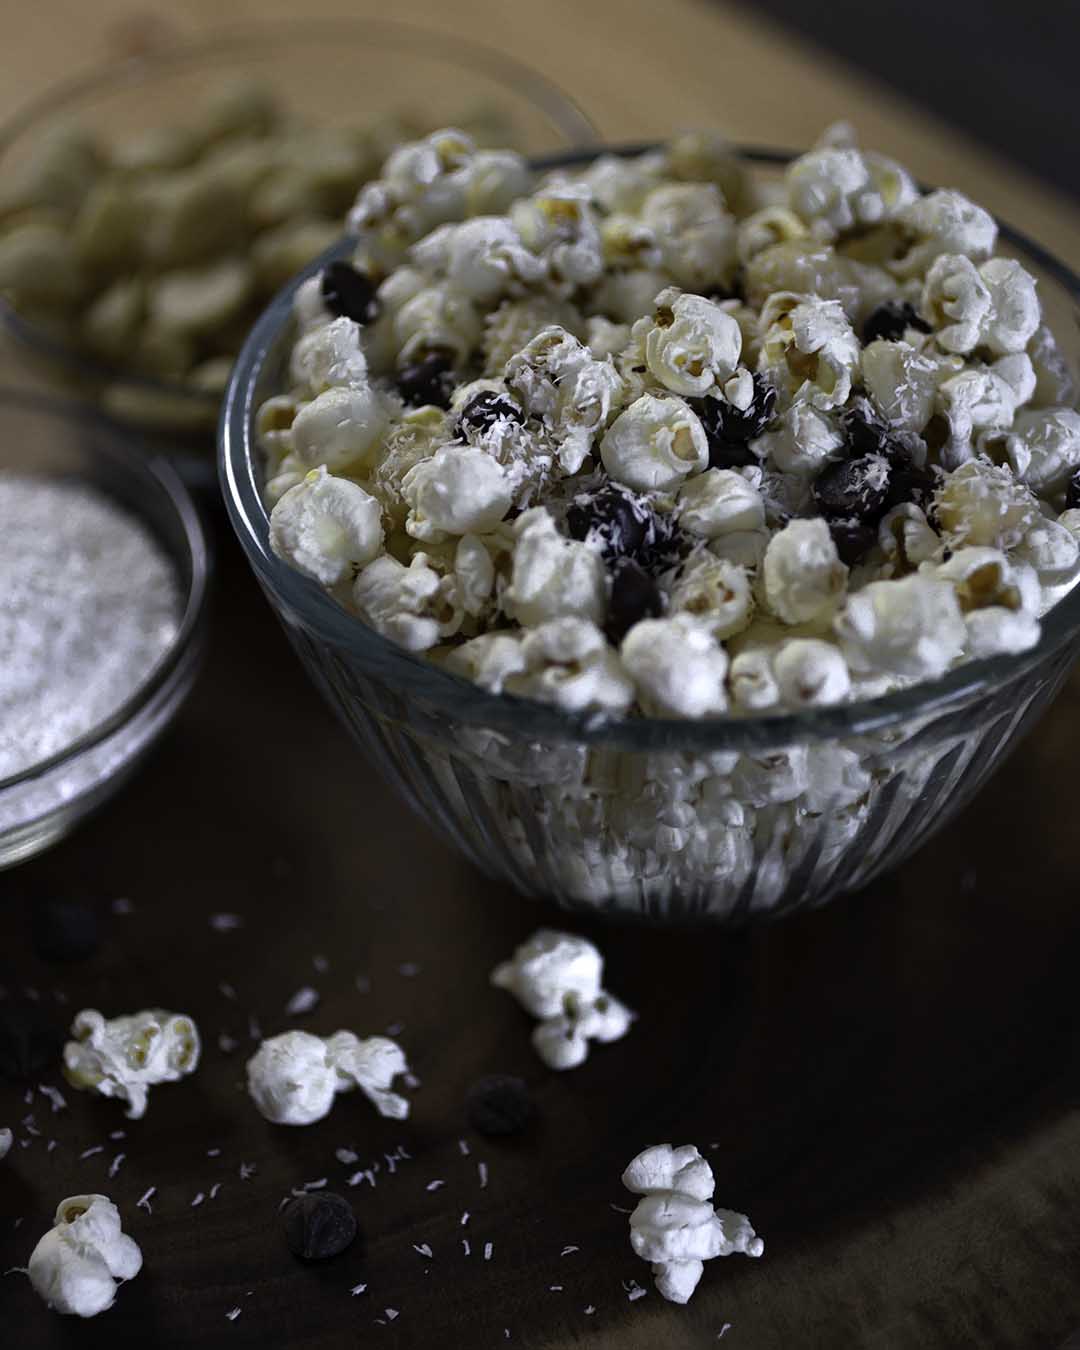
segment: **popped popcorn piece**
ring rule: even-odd
[[[990,297],[990,311],[982,326],[981,342],[995,355],[1004,355],[1023,351],[1038,329],[1041,316],[1035,280],[1016,260],[1007,258],[991,258],[980,266],[979,273]]]
[[[878,526],[878,544],[886,558],[892,562],[894,575],[900,575],[916,569],[921,563],[936,559],[944,549],[941,539],[929,523],[923,511],[912,503],[903,503],[887,512]]]
[[[353,571],[376,557],[382,542],[381,510],[379,502],[356,483],[330,474],[323,464],[308,473],[301,482],[288,489],[275,504],[270,519],[270,541],[273,552],[305,575],[330,587],[351,576]]]
[[[906,342],[878,339],[864,347],[860,361],[864,386],[876,409],[887,422],[899,429],[919,433],[924,430],[934,411],[937,391],[942,381],[962,369],[962,360],[918,349]]]
[[[816,639],[792,639],[781,647],[773,662],[773,671],[780,700],[788,706],[797,708],[834,705],[848,697],[851,685],[847,664],[842,653],[834,644]]]
[[[568,616],[551,620],[527,631],[519,649],[524,669],[504,675],[501,685],[508,693],[556,704],[570,711],[600,710],[616,714],[624,713],[634,699],[634,685],[599,629],[588,620]]]
[[[744,266],[760,253],[776,244],[804,239],[808,236],[807,227],[794,212],[782,206],[775,205],[762,208],[739,221],[736,228],[736,251],[739,262]]]
[[[72,1039],[63,1048],[63,1075],[73,1087],[126,1101],[128,1118],[139,1119],[145,1114],[150,1086],[176,1081],[194,1072],[199,1061],[201,1046],[198,1030],[190,1017],[154,1009],[107,1020],[95,1009],[78,1012],[71,1026]]]
[[[990,292],[974,262],[962,254],[945,253],[937,256],[926,274],[920,307],[936,330],[934,336],[938,344],[947,351],[955,353],[970,353],[980,342],[984,325],[991,316],[992,304]]]
[[[637,491],[671,491],[684,479],[708,466],[708,441],[700,420],[681,399],[644,394],[619,415],[603,437],[599,453],[611,478]]]
[[[97,1315],[113,1306],[119,1282],[132,1280],[142,1268],[142,1254],[136,1242],[122,1232],[120,1215],[116,1206],[103,1194],[75,1195],[60,1202],[56,1212],[53,1227],[39,1240],[29,1259],[27,1272],[33,1289],[57,1313],[87,1318]]]
[[[913,180],[898,164],[879,155],[865,155],[855,148],[825,145],[793,160],[785,174],[789,206],[812,226],[820,238],[831,239],[858,226],[876,225],[891,218],[918,199],[918,192]]]
[[[934,576],[951,584],[968,628],[968,649],[971,656],[987,656],[1003,652],[1015,653],[1026,650],[1038,642],[1040,631],[1037,614],[1041,592],[1038,580],[1032,568],[1009,558],[999,550],[987,547],[960,548],[932,571]]]
[[[818,410],[827,411],[845,403],[851,392],[853,377],[859,366],[861,346],[839,302],[789,293],[773,294],[764,306],[761,317],[762,347],[758,370],[769,375],[790,401],[809,401]]]
[[[386,414],[381,400],[370,384],[355,383],[349,386],[328,388],[297,410],[290,427],[292,448],[304,470],[323,466],[333,474],[370,467],[386,424]]]
[[[652,320],[644,319],[634,329],[635,335],[643,331],[646,363],[653,376],[668,390],[684,396],[702,396],[715,387],[721,387],[736,371],[741,349],[741,332],[735,319],[717,304],[700,296],[683,294],[675,288],[668,288],[656,296],[656,310]]]
[[[1072,370],[1051,330],[1044,324],[1040,324],[1029,343],[1028,350],[1036,377],[1036,388],[1032,399],[1039,406],[1057,405],[1074,406],[1077,399],[1077,385]]]
[[[961,655],[966,639],[966,627],[953,587],[947,583],[918,574],[900,579],[873,582],[850,596],[833,624],[851,671],[866,672],[884,671],[912,678],[939,677]]]
[[[290,362],[290,378],[307,395],[314,396],[330,388],[358,386],[362,387],[368,383],[367,359],[361,345],[359,324],[346,317],[339,317],[302,335],[294,347]]]
[[[641,218],[653,232],[660,248],[663,269],[677,286],[699,293],[723,284],[733,276],[736,260],[735,242],[736,238],[735,221],[725,208],[722,194],[714,183],[674,183],[661,185],[649,193],[641,207]]]
[[[750,583],[745,570],[736,564],[705,552],[694,561],[688,561],[671,590],[670,610],[673,615],[684,614],[694,617],[716,639],[723,640],[743,630],[751,622],[754,606]]]
[[[763,588],[766,602],[774,614],[785,623],[796,624],[818,620],[832,611],[843,595],[849,569],[839,560],[834,543],[824,520],[817,518],[809,520],[793,520],[770,538],[762,565]]]
[[[517,634],[495,632],[482,634],[452,649],[445,657],[445,666],[448,671],[463,676],[493,693],[503,692],[509,678],[525,672],[526,662],[521,639]]]
[[[819,411],[811,403],[795,402],[776,421],[773,429],[765,433],[755,441],[755,451],[785,474],[816,475],[843,446],[844,440],[842,433],[827,414]]]
[[[780,701],[780,689],[773,667],[772,655],[769,649],[753,647],[735,655],[731,661],[729,677],[732,699],[736,707],[749,711],[762,711],[775,707]]]
[[[512,492],[506,471],[492,456],[476,446],[451,444],[442,447],[412,467],[401,481],[401,492],[410,509],[405,528],[414,538],[436,542],[446,536],[489,532],[501,521],[511,506]]]
[[[1005,453],[1017,480],[1044,497],[1063,490],[1068,480],[1080,465],[1080,414],[1069,406],[1017,411],[1005,440]]]
[[[537,507],[522,514],[513,525],[514,548],[511,582],[503,594],[502,603],[506,614],[524,625],[533,627],[555,618],[574,615],[600,625],[604,611],[604,569],[599,555],[585,542],[569,539],[560,534],[547,508]]]
[[[629,1165],[621,1178],[627,1190],[642,1196],[630,1217],[630,1241],[635,1254],[651,1263],[657,1289],[667,1300],[685,1305],[702,1277],[704,1261],[736,1252],[759,1258],[765,1248],[746,1216],[727,1210],[715,1210],[710,1201],[716,1184],[710,1167],[693,1145],[673,1147],[666,1144],[647,1147]]]
[[[435,645],[441,638],[450,636],[460,628],[464,613],[454,578],[441,576],[430,566],[427,554],[417,552],[406,567],[390,554],[380,555],[361,570],[353,585],[353,600],[359,612],[375,630],[411,651],[423,651]]]
[[[1009,555],[1014,561],[1027,563],[1034,569],[1043,583],[1060,584],[1074,575],[1080,560],[1080,545],[1065,523],[1043,517],[1036,521]]]
[[[678,491],[678,519],[681,527],[699,538],[712,539],[737,532],[760,531],[765,527],[764,505],[759,491],[752,481],[739,472],[719,469],[708,469],[702,473],[685,481]]]
[[[935,512],[942,531],[953,548],[968,545],[985,545],[1006,550],[1015,546],[1037,520],[1040,514],[1032,494],[1017,481],[1008,466],[996,466],[986,459],[974,458],[963,464],[945,479],[935,498]]]
[[[557,294],[568,295],[579,287],[593,284],[603,271],[602,247],[598,222],[590,204],[588,189],[569,182],[555,183],[513,203],[510,209],[510,220],[517,229],[526,248],[539,257],[546,269],[549,287]]]
[[[678,614],[671,618],[643,620],[632,627],[621,643],[620,655],[625,668],[635,683],[640,704],[650,716],[700,717],[724,711],[726,704],[725,677],[727,669],[727,654],[706,626],[690,614]]]
[[[572,1002],[567,1012],[540,1022],[532,1034],[532,1043],[539,1057],[551,1070],[562,1071],[578,1067],[586,1060],[591,1039],[607,1044],[621,1038],[630,1028],[636,1015],[609,994],[602,992],[591,1004],[581,1007]]]
[[[978,263],[992,255],[997,239],[997,225],[990,214],[957,191],[941,189],[919,198],[898,212],[896,221],[911,243],[902,256],[889,263],[890,270],[903,279],[924,274],[940,254],[961,254]]]
[[[453,287],[478,304],[490,304],[516,285],[529,285],[540,281],[544,274],[544,266],[541,260],[524,246],[518,232],[509,220],[495,216],[476,216],[461,223],[442,225],[412,247],[411,255],[415,263],[424,270],[443,274]]]
[[[998,369],[990,367],[970,367],[942,381],[938,388],[936,402],[949,427],[949,437],[941,452],[942,463],[949,470],[956,470],[970,460],[976,452],[974,437],[977,432],[1006,430],[1010,426],[1016,413],[1017,391]]]
[[[326,1038],[294,1029],[263,1041],[247,1065],[248,1091],[262,1116],[274,1124],[307,1125],[325,1117],[330,1111],[336,1094],[359,1088],[383,1116],[401,1120],[409,1114],[409,1101],[389,1090],[395,1077],[409,1073],[403,1050],[393,1041],[380,1035],[361,1040],[349,1031],[339,1031]]]

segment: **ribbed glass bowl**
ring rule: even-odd
[[[415,810],[488,874],[570,909],[657,922],[710,921],[734,928],[824,903],[895,865],[949,823],[1056,693],[1080,646],[1080,587],[1068,594],[1045,617],[1040,645],[1024,655],[969,662],[939,680],[877,699],[788,715],[686,721],[637,718],[607,722],[480,689],[381,638],[271,552],[252,420],[263,398],[280,391],[294,331],[290,311],[299,276],[264,314],[238,359],[220,423],[220,476],[231,519],[258,580],[315,683],[367,754],[357,762],[357,797],[377,770],[396,786]],[[1038,280],[1044,311],[1074,369],[1080,365],[1080,280],[1037,246],[1003,225],[1001,249],[1019,258]],[[765,174],[787,159],[780,152],[744,150],[743,155]]]
[[[96,488],[144,524],[175,566],[183,609],[175,640],[152,671],[112,716],[56,755],[0,782],[0,869],[30,858],[59,840],[118,789],[173,718],[190,689],[200,664],[205,628],[205,607],[210,559],[196,508],[172,466],[159,457],[150,457],[89,408],[0,389],[0,471],[47,475]]]
[[[0,126],[0,175],[10,180],[50,134],[70,125],[110,143],[142,132],[188,126],[205,103],[230,84],[249,80],[270,91],[288,115],[316,128],[374,128],[406,115],[426,128],[491,121],[497,141],[534,156],[595,140],[594,126],[568,96],[532,68],[496,49],[410,24],[346,17],[246,22],[190,43],[174,44],[88,72],[44,92]],[[0,296],[0,318],[24,352],[80,397],[96,400],[113,418],[156,432],[156,443],[179,453],[199,448],[210,466],[220,397],[177,380],[148,376],[92,356],[72,340],[65,324],[20,312]]]

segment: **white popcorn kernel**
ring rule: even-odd
[[[869,673],[882,671],[913,678],[936,678],[943,674],[963,650],[967,634],[963,617],[952,584],[917,574],[902,579],[873,582],[849,597],[833,624],[851,671]]]
[[[586,344],[593,358],[599,361],[604,361],[617,355],[626,347],[630,340],[630,328],[627,324],[614,322],[602,315],[593,315],[586,320]]]
[[[513,151],[480,149],[475,152],[469,161],[458,170],[464,180],[466,199],[466,213],[470,215],[488,215],[505,213],[516,199],[525,195],[530,189],[533,179],[527,163],[522,156]]]
[[[301,403],[291,395],[275,395],[263,402],[256,413],[255,422],[255,433],[258,446],[268,460],[268,477],[272,476],[274,466],[280,466],[280,461],[292,451],[292,425]]]
[[[495,580],[495,568],[491,555],[480,536],[466,533],[459,541],[454,556],[454,574],[457,581],[460,602],[466,614],[476,617],[484,612],[494,592]]]
[[[293,299],[293,314],[301,334],[329,324],[334,317],[324,303],[322,295],[322,274],[317,274],[307,278],[298,288]]]
[[[701,396],[714,387],[723,385],[735,373],[741,349],[741,332],[735,319],[717,304],[700,296],[683,294],[671,287],[657,295],[655,315],[650,325],[646,319],[645,358],[650,372],[665,388],[684,396]]]
[[[772,654],[768,649],[755,647],[737,654],[732,660],[729,673],[729,682],[732,698],[735,706],[745,711],[762,711],[776,707],[780,700],[780,689],[773,667]]]
[[[1054,335],[1045,324],[1039,324],[1029,344],[1029,354],[1032,361],[1037,383],[1033,397],[1038,406],[1061,405],[1075,405],[1077,398],[1077,383],[1072,370]]]
[[[776,422],[774,429],[764,434],[754,442],[754,449],[784,474],[815,476],[844,445],[844,437],[832,419],[809,403],[797,402],[785,411]]]
[[[511,582],[502,597],[506,614],[523,625],[533,627],[551,619],[569,615],[601,623],[605,606],[605,580],[602,560],[587,543],[562,537],[546,507],[537,507],[523,513],[513,525],[514,546]]]
[[[1019,654],[1036,646],[1041,635],[1041,627],[1037,618],[1026,611],[1015,611],[1002,607],[991,606],[966,615],[968,634],[968,655],[975,659],[1004,654]]]
[[[941,451],[941,462],[946,469],[955,470],[967,463],[976,451],[972,439],[979,431],[1003,431],[1012,424],[1016,410],[1016,393],[1012,385],[994,369],[969,367],[943,381],[938,388],[937,403],[948,424],[949,436]]]
[[[954,254],[941,254],[934,261],[926,275],[921,300],[922,312],[935,329],[934,337],[939,346],[951,353],[969,353],[980,343],[985,325],[992,314],[991,293],[975,265],[967,256]]]
[[[654,231],[637,217],[624,213],[616,212],[604,218],[600,225],[600,236],[604,263],[610,269],[655,268],[661,263],[661,252]]]
[[[947,476],[935,497],[935,512],[941,528],[952,547],[983,545],[1008,550],[1018,544],[1040,515],[1036,502],[1029,491],[1017,481],[1007,466],[996,466],[987,459],[971,459]]]
[[[707,438],[700,420],[681,399],[645,394],[619,415],[603,437],[600,447],[601,458],[611,478],[639,491],[669,491],[677,488],[683,479],[707,467],[709,455]]]
[[[1029,355],[1025,352],[1015,352],[998,358],[990,365],[990,370],[1010,387],[1016,408],[1029,402],[1034,397],[1037,385],[1037,377]]]
[[[490,531],[501,521],[511,506],[512,492],[505,470],[491,455],[473,445],[445,445],[409,470],[401,481],[401,492],[410,509],[405,528],[414,538],[436,541],[444,536]]]
[[[602,991],[591,1003],[582,1006],[571,996],[568,1001],[570,1010],[564,1014],[546,1019],[535,1028],[531,1039],[538,1056],[551,1070],[562,1071],[580,1066],[587,1058],[590,1039],[605,1043],[620,1039],[631,1027],[636,1016],[621,1003]]]
[[[263,1041],[247,1064],[248,1091],[261,1115],[273,1124],[307,1125],[323,1118],[330,1112],[336,1094],[359,1088],[382,1115],[399,1120],[408,1116],[409,1102],[389,1090],[395,1076],[408,1074],[406,1059],[398,1044],[381,1035],[361,1040],[349,1031],[340,1031],[326,1038],[294,1029]]]
[[[806,238],[808,232],[805,225],[793,211],[781,206],[767,206],[751,214],[739,222],[736,228],[736,251],[739,262],[744,266],[760,253],[776,244]]]
[[[829,146],[813,150],[792,161],[785,174],[789,206],[802,218],[823,227],[822,237],[829,239],[860,224],[873,224],[881,217],[881,210],[874,211],[870,176],[859,150]],[[867,198],[868,215],[863,216],[862,198]]]
[[[293,349],[290,364],[290,376],[294,384],[306,389],[313,395],[336,386],[365,385],[368,378],[367,361],[361,346],[359,325],[347,317],[339,317],[302,335]]]
[[[734,470],[708,469],[702,473],[684,482],[678,493],[678,521],[683,529],[701,538],[712,539],[735,532],[758,531],[765,527],[764,504],[756,486]]]
[[[63,1073],[71,1086],[126,1101],[128,1118],[139,1119],[145,1114],[150,1086],[175,1081],[194,1072],[199,1062],[201,1046],[198,1030],[190,1017],[155,1009],[107,1020],[95,1009],[86,1009],[75,1016],[70,1032],[75,1039],[66,1043],[63,1052]]]
[[[40,1239],[30,1257],[27,1272],[33,1289],[57,1313],[91,1318],[113,1306],[119,1282],[134,1279],[142,1267],[142,1254],[134,1240],[123,1233],[118,1209],[105,1195],[90,1194],[70,1197],[62,1201],[56,1211],[53,1228]]]
[[[370,465],[386,424],[385,414],[379,397],[369,384],[329,388],[301,407],[297,412],[291,427],[293,450],[306,468],[325,466],[332,474]]]
[[[670,279],[664,271],[652,268],[637,268],[628,270],[621,270],[605,275],[594,290],[594,303],[604,314],[617,321],[631,325],[651,309],[656,296],[670,284]]]
[[[758,369],[770,374],[791,401],[809,401],[822,412],[842,406],[850,395],[854,375],[858,370],[861,347],[840,302],[781,292],[770,297],[761,313],[762,348]]]
[[[716,639],[723,640],[743,630],[752,620],[754,604],[750,584],[744,569],[731,562],[717,558],[706,552],[695,561],[686,565],[671,591],[670,606],[672,614],[684,613],[693,617]]]
[[[634,699],[634,684],[622,669],[617,656],[595,624],[575,616],[551,620],[527,631],[520,647],[526,669],[505,679],[504,686],[507,693],[555,704],[574,712],[596,710],[619,714],[625,712]]]
[[[990,297],[990,310],[983,323],[980,342],[996,355],[1022,352],[1038,329],[1041,316],[1035,280],[1015,259],[991,258],[980,266],[979,275]]]
[[[763,560],[762,572],[766,602],[773,613],[786,624],[799,624],[821,618],[835,607],[844,592],[848,570],[839,558],[827,525],[823,519],[793,520],[771,537]]]
[[[694,183],[664,184],[649,193],[641,209],[641,217],[653,232],[661,250],[663,269],[675,284],[691,291],[700,292],[720,284],[733,273],[736,262],[736,234],[734,218],[725,210],[722,194],[714,184]]]
[[[650,191],[660,184],[660,172],[658,166],[646,157],[629,158],[607,154],[598,157],[584,169],[580,179],[588,188],[594,202],[606,213],[638,213]]]
[[[929,523],[923,511],[913,503],[902,503],[885,514],[878,526],[878,544],[893,568],[894,574],[903,574],[916,569],[921,563],[933,560],[940,555],[943,548],[941,540]]]
[[[1021,410],[1016,415],[1005,441],[1005,453],[1017,479],[1042,496],[1050,496],[1064,489],[1069,479],[1080,465],[1080,413],[1068,407],[1053,407],[1039,410]]]
[[[663,1298],[685,1304],[693,1293],[701,1277],[705,1260],[738,1252],[760,1258],[765,1247],[745,1216],[726,1210],[715,1210],[710,1202],[715,1184],[711,1169],[694,1146],[655,1145],[642,1151],[631,1163],[621,1178],[626,1189],[642,1197],[630,1218],[630,1241],[635,1254],[651,1263],[656,1285]]]
[[[785,643],[773,660],[773,672],[780,698],[788,706],[797,708],[835,705],[845,700],[850,693],[851,683],[847,665],[843,655],[834,644],[816,639],[794,639]]]
[[[759,570],[766,551],[770,536],[766,528],[744,531],[736,531],[715,536],[709,542],[709,551],[716,556],[737,564],[750,572]]]
[[[1042,518],[1031,527],[1010,554],[1013,559],[1030,565],[1046,583],[1060,584],[1074,575],[1080,562],[1080,545],[1072,532],[1062,522]]]
[[[441,577],[430,565],[427,555],[417,552],[406,567],[390,554],[383,554],[365,566],[359,573],[353,586],[353,600],[362,617],[378,632],[411,651],[423,651],[456,632],[461,624],[463,614],[452,578]]]
[[[273,552],[305,575],[328,587],[352,575],[353,571],[375,557],[382,544],[381,509],[378,501],[350,480],[331,475],[323,465],[307,474],[303,481],[287,490],[273,508],[270,520],[270,541]]]
[[[592,285],[603,272],[602,246],[598,223],[589,202],[587,189],[575,183],[563,182],[540,190],[532,196],[515,201],[510,208],[510,220],[517,229],[525,247],[541,259],[546,268],[550,286],[558,293],[569,294],[579,287]]]
[[[458,363],[465,363],[473,349],[478,345],[482,329],[480,317],[471,299],[450,284],[437,282],[428,285],[403,304],[393,316],[393,329],[400,365],[406,364],[433,350],[448,351]]]
[[[724,711],[726,704],[725,678],[727,667],[727,655],[706,627],[694,618],[684,614],[672,618],[643,620],[632,627],[623,640],[620,650],[623,665],[635,683],[640,704],[647,714],[656,716],[699,717]]]
[[[940,254],[962,254],[977,262],[989,258],[993,253],[997,238],[997,226],[992,216],[960,193],[944,189],[931,192],[898,211],[896,221],[911,242],[904,255],[890,264],[890,269],[898,276],[907,278],[925,273]]]
[[[447,670],[464,677],[493,693],[502,693],[508,678],[525,672],[526,664],[520,636],[497,632],[483,634],[470,640],[455,648],[446,655],[444,663]]]
[[[884,419],[896,428],[918,433],[923,430],[933,414],[938,387],[943,380],[961,369],[961,358],[952,358],[918,350],[907,342],[878,339],[866,346],[862,352],[861,369],[865,388],[875,407]]]
[[[443,225],[413,246],[411,252],[414,262],[424,270],[442,273],[456,290],[478,304],[489,305],[516,283],[529,285],[540,280],[544,271],[542,262],[524,247],[517,231],[506,217],[478,216],[460,223]]]
[[[0,1159],[3,1159],[10,1151],[13,1141],[13,1134],[9,1127],[0,1128]]]

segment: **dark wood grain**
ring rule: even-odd
[[[0,1268],[23,1264],[63,1195],[99,1188],[114,1197],[146,1265],[109,1313],[86,1325],[50,1314],[17,1274],[0,1281],[0,1344],[20,1350],[65,1346],[398,1347],[669,1347],[836,1348],[1043,1347],[1059,1345],[1080,1322],[1080,1058],[1078,842],[1073,770],[1080,754],[1080,684],[1075,678],[1040,727],[957,824],[893,876],[827,909],[748,936],[575,926],[604,947],[611,988],[641,1014],[631,1034],[565,1077],[544,1071],[529,1046],[530,1021],[486,980],[491,967],[539,924],[559,916],[481,878],[376,781],[307,683],[219,520],[220,568],[211,658],[193,699],[143,772],[102,815],[44,858],[0,878],[0,982],[14,993],[29,985],[61,1024],[86,1004],[114,1013],[160,1004],[193,1014],[206,1037],[203,1065],[192,1080],[154,1090],[146,1119],[127,1123],[118,1105],[69,1091],[66,1113],[0,1083],[0,1123],[16,1127],[30,1109],[44,1134],[0,1163]],[[321,991],[321,1006],[299,1023],[322,1033],[346,1026],[366,1035],[395,1025],[421,1082],[408,1123],[382,1121],[359,1096],[340,1098],[329,1120],[295,1131],[263,1123],[242,1090],[251,1016],[266,1035],[285,1028],[284,1002],[304,983]],[[764,1259],[713,1261],[688,1308],[663,1304],[629,1247],[619,1174],[638,1148],[663,1140],[698,1143],[715,1167],[718,1203],[747,1211],[767,1242]],[[364,1239],[325,1267],[304,1267],[287,1253],[276,1209],[291,1187],[324,1177],[354,1200]],[[24,894],[88,888],[99,898],[107,932],[101,953],[80,967],[44,967],[30,949]],[[527,1078],[542,1114],[526,1140],[489,1143],[467,1133],[462,1104],[471,1080],[493,1070]],[[334,1150],[345,1145],[372,1162],[403,1144],[410,1158],[350,1190]],[[241,913],[242,930],[212,932],[210,914]],[[631,1304],[621,1284],[634,1278],[651,1291]],[[158,1187],[150,1216],[134,1206],[148,1186]],[[114,898],[129,897],[131,914],[109,913]],[[217,1046],[222,1031],[240,1043],[229,1055]],[[112,1181],[107,1166],[118,1151],[127,1157]],[[218,1180],[220,1194],[191,1207]]]

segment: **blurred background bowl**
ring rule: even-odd
[[[94,281],[59,299],[55,267],[14,262],[12,269],[41,283],[37,299],[5,298],[0,275],[0,316],[24,355],[42,372],[123,422],[155,432],[155,443],[178,454],[197,453],[182,466],[197,479],[212,475],[213,427],[230,364],[251,321],[285,280],[340,233],[345,208],[394,143],[444,125],[464,126],[483,144],[509,146],[533,155],[594,141],[594,128],[570,98],[534,70],[497,50],[410,25],[360,19],[267,21],[227,30],[195,43],[171,45],[85,74],[43,93],[0,129],[0,233],[28,224],[80,238],[79,216],[94,178],[84,148],[123,146],[126,165],[138,162],[145,181],[147,155],[167,173],[170,155],[181,173],[211,149],[219,157],[253,134],[273,137],[300,124],[307,130],[354,135],[360,148],[354,179],[346,167],[331,191],[305,192],[301,161],[289,182],[275,181],[261,197],[267,215],[232,247],[257,259],[256,287],[247,309],[215,337],[217,347],[201,342],[200,370],[169,370],[171,356],[139,339],[111,355],[86,340],[85,311],[102,290]],[[109,282],[144,269],[134,249],[111,262]],[[258,92],[268,96],[285,120],[268,128],[259,125]],[[42,174],[42,149],[75,144],[73,155],[62,148]],[[301,227],[282,248],[282,229],[293,223]],[[180,264],[221,256],[212,247]],[[200,134],[188,145],[181,134],[195,128]],[[203,223],[216,212],[212,205],[200,215]],[[266,243],[257,242],[265,220]]]
[[[54,399],[0,389],[0,471],[52,476],[95,488],[145,525],[176,568],[182,609],[175,639],[157,665],[112,716],[58,754],[0,782],[0,868],[25,860],[53,844],[117,790],[178,711],[197,674],[203,647],[210,557],[197,509],[172,465],[160,456],[151,456],[92,409]]]

